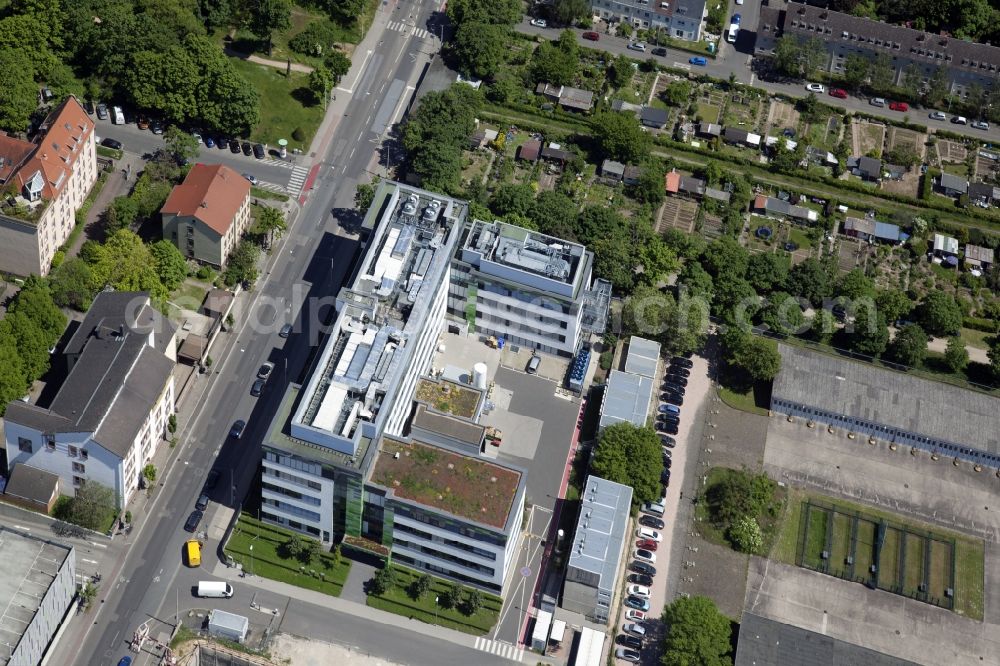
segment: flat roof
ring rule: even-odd
[[[624,421],[640,426],[645,425],[654,387],[652,378],[612,369],[605,390],[601,410],[600,427],[603,428],[616,423]]]
[[[869,421],[939,440],[973,448],[996,455],[1000,453],[1000,431],[997,427],[997,414],[1000,409],[1000,399],[985,394],[834,356],[810,351],[786,344],[779,344],[783,367],[774,381],[772,399],[784,399],[819,409]]]
[[[625,365],[625,371],[630,373],[652,378],[656,373],[661,346],[657,342],[636,336],[630,336]]]
[[[860,666],[916,666],[912,662],[825,635],[766,618],[744,611],[741,621],[735,666]]]
[[[631,487],[591,475],[588,479],[582,497],[582,501],[571,547],[569,566],[596,574],[599,578],[599,587],[605,589],[613,588],[627,536],[632,497]]]
[[[0,578],[0,607],[4,609],[0,619],[0,664],[7,664],[13,652],[38,610],[45,595],[72,551],[70,547],[0,527],[0,559],[3,563],[3,574]]]
[[[414,393],[414,399],[423,402],[436,411],[468,419],[474,418],[483,392],[477,389],[445,379],[436,379],[424,377],[418,380]]]
[[[412,420],[413,427],[419,428],[461,441],[472,446],[478,446],[482,443],[485,432],[485,427],[468,420],[456,417],[446,413],[438,413],[427,409],[425,404],[420,404],[415,411]]]

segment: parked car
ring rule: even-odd
[[[647,515],[643,515],[639,519],[640,524],[648,527],[661,530],[664,529],[665,525],[664,521],[656,517]]]
[[[889,103],[889,109],[896,111],[904,112],[908,111],[908,104],[904,102],[893,101]]]
[[[217,469],[211,469],[207,477],[205,484],[205,488],[209,490],[213,489],[217,484],[221,474]]]
[[[687,380],[686,379],[677,375],[669,375],[664,377],[664,380],[661,389],[666,392],[673,392],[682,396],[686,395],[686,383],[683,385],[674,378]]]
[[[643,644],[641,639],[635,636],[624,634],[619,634],[616,639],[616,643],[637,650],[641,650]]]
[[[258,183],[258,179],[253,174],[247,173],[243,173],[242,176],[255,187]]]
[[[676,441],[673,437],[661,436],[661,442],[666,446],[672,448],[676,445]]]
[[[640,659],[640,654],[637,652],[627,648],[621,647],[616,649],[616,653],[615,654],[616,658],[633,663],[639,663]]]
[[[582,38],[589,41],[599,41],[600,37],[599,33],[592,31],[582,32]]]
[[[248,141],[244,141],[241,146],[242,151],[244,155],[249,156],[253,153],[253,146]]]
[[[641,508],[642,512],[662,517],[665,512],[665,505],[661,502],[646,502]]]
[[[705,57],[697,56],[689,58],[689,64],[697,66],[707,66],[707,60]]]
[[[653,580],[654,580],[651,576],[643,574],[634,573],[629,575],[627,579],[629,583],[632,583],[642,585],[649,587],[653,586]]]
[[[210,136],[206,136],[204,139],[204,145],[208,148],[214,148],[216,144],[215,145],[215,140]]]
[[[664,456],[663,461],[664,466],[668,471],[672,466],[672,458],[669,456]]]
[[[662,539],[662,534],[659,532],[653,529],[645,527],[638,527],[635,532],[636,536],[643,539],[650,539],[659,543]]]
[[[641,42],[630,42],[627,46],[628,49],[637,51],[646,52],[646,47],[645,43]]]
[[[650,606],[648,599],[639,597],[629,596],[624,600],[624,604],[628,607],[644,611],[648,611]]]
[[[265,380],[269,379],[270,376],[273,371],[274,367],[274,363],[270,362],[266,362],[258,369],[257,377]]]
[[[731,23],[738,25],[742,24],[741,23],[741,14],[737,13],[734,13],[731,19]]]
[[[670,359],[670,364],[689,369],[693,368],[693,362],[688,358],[681,356],[675,356]]]
[[[229,145],[229,140],[224,137],[219,137],[216,141],[216,145],[219,149],[223,150],[228,149]]]
[[[943,121],[947,119],[947,117],[945,113],[938,111],[933,112],[929,113],[929,118],[934,120]]]
[[[688,382],[688,378],[677,374],[667,374],[664,380],[681,388],[686,388]]]
[[[241,419],[236,421],[235,421],[229,433],[231,438],[237,439],[241,438],[246,426],[246,421]]]
[[[238,155],[241,151],[241,145],[240,141],[234,139],[230,143],[229,147],[231,152]]]
[[[645,549],[637,548],[633,550],[633,555],[637,560],[646,562],[651,564],[655,564],[656,560],[656,555],[652,552]]]
[[[973,128],[989,131],[990,127],[989,123],[984,121],[974,121],[969,125]]]
[[[262,394],[264,387],[266,383],[264,379],[257,379],[253,382],[250,393],[254,397],[258,397]]]
[[[886,100],[880,97],[870,98],[870,105],[878,107],[886,107]]]
[[[529,374],[536,374],[540,364],[540,356],[533,354],[530,359],[526,367],[526,372]]]
[[[656,423],[656,430],[662,433],[665,433],[669,435],[678,435],[679,433],[678,423],[671,421],[661,421]]]
[[[137,127],[141,130],[145,130],[149,129],[150,124],[148,119],[145,115],[140,115],[137,119]]]
[[[112,109],[112,123],[118,125],[125,124],[125,118],[123,110],[120,106],[114,106]]]
[[[203,143],[203,139],[200,133],[198,132],[192,132],[191,135],[196,141],[197,145],[202,145]]]
[[[631,622],[623,624],[623,630],[627,633],[642,637],[646,637],[646,629],[640,620],[639,622]]]
[[[665,486],[669,486],[670,476],[671,476],[671,472],[669,468],[662,469],[660,480]]]
[[[210,500],[208,494],[202,493],[196,502],[195,508],[200,511],[204,511],[207,507]]]
[[[679,416],[680,414],[680,408],[674,405],[668,404],[660,404],[658,408],[658,412],[665,414],[673,414]]]
[[[643,597],[647,598],[651,596],[651,592],[649,587],[636,584],[631,584],[627,586],[627,595],[634,596]]]
[[[203,517],[203,512],[195,509],[189,516],[185,523],[184,530],[192,533],[196,531],[199,524]]]
[[[651,50],[651,54],[655,56],[665,57],[667,54],[667,49],[664,47],[656,47]]]
[[[105,138],[100,141],[102,146],[116,150],[122,150],[123,146],[122,142],[111,138]]]
[[[828,94],[832,97],[840,99],[845,99],[849,96],[846,90],[838,88],[832,88]]]
[[[264,159],[266,155],[265,149],[263,145],[259,143],[253,145],[253,153],[256,159]]]
[[[655,577],[656,573],[655,567],[645,562],[635,560],[630,563],[629,569],[635,572],[642,573]]]
[[[678,415],[666,413],[659,413],[657,417],[658,422],[676,425],[680,423],[680,418]]]
[[[641,611],[634,609],[628,609],[625,613],[625,618],[632,621],[637,622],[642,622],[646,619],[646,615]]]
[[[547,26],[547,21],[544,19],[532,19],[529,23],[533,26],[544,28],[548,27]]]
[[[820,94],[825,93],[826,89],[824,85],[816,83],[807,83],[805,87],[807,91]]]
[[[966,125],[968,121],[965,117],[961,116],[954,116],[951,120],[952,124],[957,124]]]
[[[667,375],[674,375],[686,378],[689,378],[691,373],[690,369],[676,365],[671,365],[667,371]]]
[[[649,539],[640,539],[636,541],[636,547],[651,551],[652,552],[656,552],[657,548],[657,542],[653,541]]]
[[[666,391],[660,395],[661,402],[662,401],[679,406],[683,406],[683,396],[679,393],[675,391]]]
[[[132,656],[124,656],[118,661],[118,666],[131,666],[132,662]]]
[[[109,117],[108,107],[103,103],[98,103],[96,109],[97,117],[102,120],[107,120]]]
[[[163,124],[159,121],[155,120],[151,122],[151,130],[154,135],[162,135],[164,131]]]
[[[292,332],[293,328],[292,324],[285,323],[281,328],[279,332],[279,337],[284,338],[288,338]]]

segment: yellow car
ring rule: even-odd
[[[185,551],[188,567],[199,567],[201,562],[201,543],[194,539],[186,541]]]

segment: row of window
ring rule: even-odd
[[[403,547],[413,551],[419,552],[440,560],[451,562],[463,568],[479,572],[488,576],[493,576],[495,570],[491,567],[472,562],[460,557],[419,544],[394,537],[393,542],[393,546]]]
[[[285,502],[271,498],[263,498],[262,503],[266,505],[275,507],[285,512],[316,522],[320,522],[320,513],[301,508]]]
[[[78,457],[85,461],[89,458],[89,454],[86,449],[82,449],[76,446],[70,445],[67,448],[67,453],[69,457],[74,458]],[[22,437],[18,437],[18,448],[20,452],[33,453],[33,443],[31,439]],[[53,452],[57,450],[56,442],[53,436],[47,434],[44,445],[46,451]]]
[[[321,502],[320,498],[298,492],[290,489],[265,482],[262,482],[263,489],[273,493],[282,495],[313,506],[320,506]]]
[[[393,559],[418,570],[424,570],[479,587],[487,589],[498,594],[501,592],[501,586],[497,584],[484,581],[478,578],[471,577],[458,572],[435,565],[427,563],[421,560],[417,560],[407,555],[393,553]]]
[[[319,538],[321,534],[320,529],[309,525],[304,525],[296,521],[264,511],[262,511],[261,516],[262,520],[275,523],[300,531],[308,533]],[[322,530],[322,540],[327,543],[330,539],[329,533]]]
[[[439,529],[459,534],[464,537],[499,546],[504,546],[507,540],[506,536],[439,517],[402,504],[394,506],[395,515],[404,517],[416,522],[427,524]]]
[[[473,546],[468,543],[445,538],[425,532],[404,524],[398,523],[394,523],[393,529],[394,534],[400,532],[408,533],[428,541],[445,545],[468,552],[477,556],[496,561],[496,553],[492,551],[487,550]]]
[[[322,487],[320,483],[295,475],[269,467],[263,466],[263,476],[270,476],[294,484],[309,488],[316,491],[320,491]]]
[[[293,469],[317,476],[322,476],[322,466],[316,463],[307,462],[292,456],[281,455],[272,451],[266,451],[264,456],[265,460]]]

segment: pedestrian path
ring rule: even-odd
[[[389,21],[386,26],[387,29],[404,34],[411,34],[421,39],[427,38],[431,36],[430,32],[426,30],[401,21]]]
[[[289,189],[284,186],[278,184],[265,181],[258,181],[254,186],[261,189],[267,190],[278,193],[284,194]]]
[[[300,193],[308,175],[309,171],[309,167],[300,165],[295,165],[292,170],[292,173],[286,189],[293,198],[297,197]]]
[[[479,636],[474,643],[474,648],[512,661],[522,661],[524,654],[524,649],[504,641],[494,640],[490,640]]]

